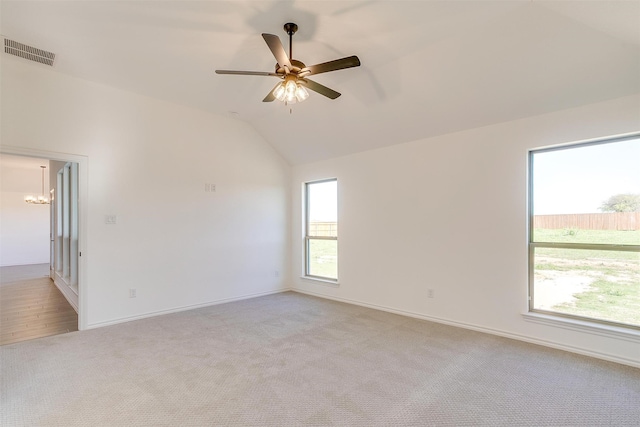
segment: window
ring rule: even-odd
[[[640,329],[640,135],[575,145],[530,151],[529,286],[529,311],[599,322]]]
[[[305,276],[334,281],[338,280],[337,203],[337,179],[305,183],[305,199],[306,203],[305,218]]]

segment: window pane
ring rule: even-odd
[[[640,252],[604,251],[580,249],[534,248],[534,309],[550,311],[640,326]]]
[[[324,236],[337,237],[337,181],[333,180],[324,182],[312,183],[307,184],[308,206],[308,229],[307,231],[309,236]]]
[[[310,238],[308,241],[308,270],[307,275],[322,277],[333,279],[337,279],[337,240],[327,240]]]
[[[550,151],[537,152],[533,154],[532,174],[533,178],[533,233],[532,238],[534,242],[558,242],[640,245],[640,168],[638,164],[640,157],[640,138],[625,141],[574,147]]]

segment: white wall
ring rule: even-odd
[[[243,122],[164,102],[64,75],[47,67],[35,65],[4,55],[2,59],[2,150],[28,149],[84,156],[88,159],[79,174],[86,179],[86,241],[81,243],[81,264],[80,305],[85,304],[86,318],[81,327],[92,327],[177,309],[277,291],[286,288],[289,259],[289,195],[290,167],[255,131]],[[105,215],[117,215],[117,225],[105,225]],[[205,183],[216,183],[216,193],[205,192]],[[137,298],[129,298],[129,288],[137,288]]]
[[[292,276],[295,290],[440,320],[630,363],[640,365],[640,340],[616,339],[524,321],[522,314],[527,311],[527,162],[529,149],[640,130],[640,97],[634,96],[555,113],[408,143],[293,168]],[[339,287],[334,287],[302,279],[302,183],[306,181],[337,176],[339,191]],[[426,291],[432,288],[436,297],[428,300]]]
[[[25,203],[24,197],[29,194],[37,196],[41,194],[41,171],[38,165],[31,167],[21,167],[3,164],[0,170],[0,266],[27,265],[49,263],[49,205],[37,205]],[[47,188],[48,174],[45,172],[45,189]],[[39,163],[48,166],[48,161],[44,160]],[[48,197],[48,192],[44,195]]]

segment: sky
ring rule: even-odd
[[[309,188],[311,203],[309,215],[310,217],[310,221],[329,222],[337,222],[337,182],[336,180],[313,184]]]
[[[640,194],[640,138],[632,140],[544,152],[534,154],[533,176],[534,180],[534,196],[533,203],[535,215],[585,213],[598,213],[603,202],[613,195],[624,193]]]

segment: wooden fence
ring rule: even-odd
[[[310,222],[309,227],[310,228],[309,233],[310,236],[323,237],[327,236],[332,237],[337,237],[337,222]]]
[[[617,212],[615,213],[572,214],[558,215],[538,215],[534,216],[534,228],[549,229],[580,229],[603,230],[640,230],[640,212]]]
[[[582,214],[548,215],[538,215],[534,216],[534,228],[551,229],[577,229],[608,230],[640,230],[640,212],[623,212],[619,213],[604,213]],[[310,222],[310,236],[317,236],[321,237],[328,236],[337,237],[337,222]]]

